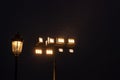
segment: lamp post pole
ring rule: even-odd
[[[18,70],[18,56],[15,56],[15,80],[17,80],[17,78],[18,74],[17,76]]]
[[[53,80],[56,80],[56,65],[55,64],[56,62],[55,55],[56,57],[55,52],[57,51],[52,51],[54,52],[53,55]],[[45,44],[47,47],[49,42],[50,41],[47,41],[46,39]],[[49,38],[47,39],[49,40]],[[55,50],[56,50],[56,49],[55,48]]]
[[[53,80],[56,80],[56,68],[55,61],[56,63],[55,57],[55,53],[53,56]]]
[[[18,58],[22,51],[23,45],[23,40],[19,34],[17,33],[14,37],[13,39],[12,37],[12,51],[15,57],[15,80],[17,80],[18,72]]]

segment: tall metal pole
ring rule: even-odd
[[[55,73],[56,69],[55,60],[55,55],[54,53],[53,60],[53,80],[57,79],[56,78],[56,71]]]
[[[17,76],[18,70],[18,56],[15,56],[15,80],[17,80]]]

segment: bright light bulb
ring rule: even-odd
[[[69,49],[70,54],[71,53],[74,53],[74,50],[73,49]]]
[[[57,44],[64,44],[65,41],[64,38],[57,38]]]
[[[48,37],[48,44],[53,44],[54,42],[54,38],[52,38]]]
[[[42,54],[42,49],[36,49],[35,52],[37,54]]]
[[[59,48],[58,50],[59,52],[63,52],[63,48]]]
[[[68,44],[75,44],[75,40],[71,38],[69,39],[68,40]]]
[[[46,54],[48,54],[52,55],[53,54],[53,50],[51,49],[47,49],[46,52]]]
[[[43,43],[43,38],[41,37],[39,37],[39,43]]]

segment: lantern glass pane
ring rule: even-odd
[[[23,43],[22,41],[12,41],[12,51],[15,55],[19,55],[22,51]]]

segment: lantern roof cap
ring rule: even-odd
[[[19,33],[18,31],[12,39],[12,41],[23,41],[23,39],[21,35]]]

